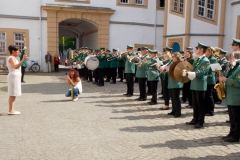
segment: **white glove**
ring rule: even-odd
[[[182,73],[182,77],[183,75],[185,77],[187,74],[187,70],[184,69]]]
[[[196,77],[196,73],[194,72],[188,72],[188,77],[191,81],[192,80]]]

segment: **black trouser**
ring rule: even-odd
[[[205,95],[206,91],[198,91],[192,90],[192,99],[193,115],[193,121],[197,123],[203,124],[204,123],[205,113]]]
[[[216,89],[213,90],[213,96],[215,104],[216,102],[220,102],[221,104],[222,100],[219,99],[217,95]],[[216,81],[216,84],[220,82],[218,81]]]
[[[86,66],[83,68],[84,74],[85,81],[86,80],[88,80],[88,68]]]
[[[188,102],[191,107],[192,105],[192,93],[190,89],[191,81],[188,82],[183,84],[183,93],[182,100],[185,101],[188,99]]]
[[[99,84],[98,83],[99,78],[98,71],[99,69],[97,67],[94,71],[94,75],[95,83]]]
[[[145,99],[147,98],[146,91],[146,84],[147,78],[138,78],[139,85],[140,97],[138,98]]]
[[[180,94],[180,90],[182,89],[178,88],[172,88],[174,89],[169,89],[169,91],[172,103],[172,112],[176,114],[174,115],[178,115],[180,114],[181,116],[181,107]]]
[[[118,68],[111,68],[111,77],[114,83],[116,83],[117,69]]]
[[[161,94],[163,94],[163,81],[162,77],[160,77],[161,81]]]
[[[157,103],[157,91],[158,81],[150,81],[151,93],[152,95],[151,102]]]
[[[124,67],[118,67],[118,75],[121,81],[123,81],[123,73]]]
[[[147,85],[148,91],[146,92],[151,94],[151,90],[150,81],[147,81]]]
[[[92,79],[93,75],[92,70],[88,70],[88,77],[90,82],[92,82]]]
[[[78,69],[80,78],[83,78],[84,76],[84,72],[83,67],[82,69]]]
[[[25,71],[26,67],[21,66],[21,81],[25,81],[24,80]]]
[[[104,86],[104,75],[103,68],[98,68],[99,84],[100,85]]]
[[[126,78],[127,90],[127,94],[129,94],[133,95],[134,89],[134,73],[126,73]]]
[[[228,109],[229,113],[228,111],[230,122],[230,129],[229,136],[233,137],[235,139],[239,139],[240,137],[240,106],[229,106],[228,104]]]
[[[58,72],[59,68],[59,64],[54,64],[55,73],[56,72]]]
[[[107,76],[106,81],[110,81],[111,77],[111,68],[105,68],[106,76],[106,78]]]
[[[170,98],[168,86],[168,79],[167,77],[164,81],[163,79],[163,87],[162,85],[163,89],[164,99],[164,104],[167,106],[169,106],[169,100]]]
[[[207,85],[207,90],[205,94],[205,100],[206,110],[205,108],[206,113],[213,114],[214,112],[215,103],[214,102],[213,95],[214,85]]]

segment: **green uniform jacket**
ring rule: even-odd
[[[196,72],[196,76],[191,82],[190,90],[191,88],[191,90],[200,91],[206,91],[207,89],[207,75],[210,68],[210,62],[206,56],[204,55],[201,59],[197,59],[193,64],[195,74]]]
[[[218,62],[222,67],[222,72],[223,76],[226,76],[226,73],[228,65],[227,62],[228,62],[226,58],[224,56],[224,58],[218,61]]]
[[[149,63],[148,61],[147,68],[148,68],[147,71],[147,75],[148,81],[156,81],[160,80],[160,73],[157,67],[155,66],[157,65],[150,66],[155,63],[159,63],[159,58],[157,57],[153,57],[155,58],[151,58],[150,61]]]
[[[167,74],[168,78],[168,89],[181,88],[183,88],[183,83],[179,82],[176,81],[171,78],[170,74]],[[173,64],[171,62],[171,65],[169,67]]]
[[[240,97],[239,99],[240,95],[240,65],[236,65],[238,66],[235,66],[235,71],[231,72],[231,69],[229,72],[227,76],[228,76],[228,77],[225,83],[226,91],[226,104],[229,105],[236,106],[240,106]]]
[[[195,60],[192,58],[193,59],[189,59],[188,61],[192,66]]]
[[[107,57],[107,54],[105,60],[104,68],[110,68],[111,62],[112,61],[107,61],[107,59],[112,57],[112,55],[110,53]]]
[[[212,71],[211,66],[208,72],[207,83],[207,85],[215,85],[216,83],[215,76],[215,72]],[[217,63],[217,60],[212,54],[209,58],[210,64],[214,64]]]
[[[105,63],[105,55],[103,56],[100,55],[102,54],[95,56],[97,57],[99,61],[99,65],[98,68],[104,68],[104,63],[105,65],[104,61]]]
[[[144,62],[143,59],[145,59],[149,60],[151,58],[146,54],[145,56],[141,57],[142,61],[142,64],[141,65],[137,65],[136,77],[139,78],[147,78],[147,62]],[[134,63],[138,63],[140,61],[138,60]]]
[[[168,78],[168,72],[165,72],[165,74],[163,73],[160,74],[161,79],[164,80],[167,78]],[[168,61],[164,61],[163,64],[163,65],[167,64],[172,60],[166,60]]]
[[[130,62],[129,61],[127,57],[123,57],[123,58],[125,62],[125,72],[123,73],[135,73],[135,65],[134,61]],[[133,52],[128,55],[131,57],[131,58],[135,56],[136,54]]]
[[[110,61],[110,68],[117,68],[117,66],[118,58],[116,58]],[[115,58],[117,55],[114,55]],[[113,57],[112,55],[111,57]]]
[[[118,58],[117,61],[118,62],[117,65],[119,67],[124,67],[125,63],[123,59],[122,58]]]
[[[24,53],[25,55],[25,50],[22,50],[20,56],[20,62],[23,58]],[[21,66],[26,68],[27,66],[27,64],[26,59],[22,64]]]

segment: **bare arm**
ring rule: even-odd
[[[10,57],[9,60],[10,65],[11,63],[12,68],[17,69],[18,69],[27,58],[27,56],[25,53],[21,61],[17,64],[16,63],[13,58],[14,57]]]

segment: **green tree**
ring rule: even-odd
[[[64,37],[64,50],[68,50],[66,49],[71,48],[73,50],[77,49],[76,48],[76,38],[72,37]],[[63,48],[63,38],[61,37],[59,37],[59,50],[62,50]]]

